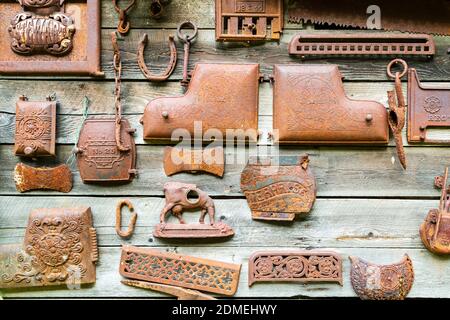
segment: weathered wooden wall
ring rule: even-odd
[[[198,40],[192,46],[191,67],[197,62],[216,61],[227,62],[257,62],[261,64],[261,72],[269,74],[274,63],[337,63],[345,78],[345,87],[349,96],[356,99],[371,99],[387,104],[386,91],[392,89],[392,83],[384,73],[389,59],[323,59],[303,62],[287,55],[287,45],[291,37],[302,29],[300,25],[287,24],[280,43],[248,44],[221,44],[214,41],[214,0],[172,0],[164,17],[158,21],[151,20],[147,14],[149,1],[139,1],[131,14],[133,30],[120,45],[123,49],[123,86],[124,114],[137,129],[139,177],[130,184],[112,187],[83,185],[74,167],[74,189],[69,195],[47,192],[17,194],[12,177],[13,167],[21,160],[13,155],[15,102],[20,93],[36,99],[55,92],[60,102],[58,117],[58,155],[56,159],[38,161],[39,166],[65,162],[75,141],[75,133],[81,121],[81,101],[86,94],[92,101],[90,112],[94,114],[113,114],[113,80],[110,35],[118,22],[111,0],[102,0],[102,65],[107,77],[103,79],[40,77],[1,77],[0,83],[0,244],[21,242],[30,209],[42,207],[69,207],[83,204],[91,206],[99,235],[100,257],[96,285],[79,290],[39,289],[0,292],[3,297],[161,297],[164,295],[121,285],[118,271],[120,247],[124,243],[161,249],[243,264],[237,297],[287,297],[355,297],[350,285],[348,255],[356,255],[381,263],[397,262],[407,252],[413,260],[416,278],[410,297],[450,298],[450,260],[432,255],[422,246],[417,229],[429,210],[438,206],[439,191],[433,188],[434,176],[442,174],[445,166],[450,166],[450,148],[441,146],[406,146],[409,170],[403,171],[395,158],[395,148],[392,142],[386,147],[293,147],[280,149],[281,155],[292,155],[307,152],[311,157],[311,164],[318,181],[318,199],[310,215],[292,224],[277,224],[252,221],[248,207],[239,187],[240,173],[244,165],[231,162],[241,149],[226,149],[227,161],[225,178],[219,179],[211,176],[182,174],[171,178],[166,177],[162,169],[162,147],[144,143],[139,119],[148,101],[159,96],[181,94],[182,46],[178,43],[179,63],[169,82],[157,84],[146,82],[136,63],[137,45],[142,33],[148,33],[150,41],[145,57],[154,71],[162,71],[167,61],[167,35],[175,33],[178,23],[189,18],[200,27]],[[236,235],[227,242],[165,242],[151,237],[163,203],[162,184],[171,180],[196,183],[215,198],[219,217],[234,228]],[[337,250],[344,258],[344,286],[329,284],[256,284],[250,289],[247,284],[247,260],[253,251],[271,248],[320,248]],[[450,56],[445,53],[450,44],[450,37],[435,37],[439,52],[433,61],[408,60],[411,66],[416,67],[423,82],[450,87]],[[139,214],[135,235],[128,241],[119,240],[114,230],[115,202],[124,197],[131,198]],[[270,83],[263,83],[260,88],[260,126],[265,135],[271,130],[272,112],[272,96]],[[450,136],[448,130],[433,133],[440,136]],[[264,138],[259,148],[271,143]]]

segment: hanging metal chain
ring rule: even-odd
[[[399,160],[403,168],[406,169],[406,156],[404,150],[402,136],[402,132],[405,125],[405,118],[406,104],[404,94],[402,88],[401,78],[408,72],[408,64],[403,59],[394,59],[389,64],[387,68],[387,73],[390,78],[395,79],[395,90],[389,91],[388,92],[389,111],[388,118],[389,125],[393,133],[396,145]],[[403,71],[401,72],[392,73],[392,67],[397,64],[403,65]],[[395,99],[396,96],[397,102]]]
[[[118,6],[118,1],[120,0],[113,0],[113,3],[116,11],[119,15],[119,23],[117,29],[119,33],[124,35],[124,34],[128,33],[128,32],[130,28],[130,23],[127,16],[128,12],[134,5],[136,0],[132,0],[132,2],[124,9],[123,9]]]
[[[113,60],[113,64],[115,77],[115,87],[114,91],[115,101],[115,122],[116,126],[115,131],[115,135],[117,147],[120,151],[130,151],[130,146],[124,146],[121,141],[121,128],[122,116],[121,93],[121,80],[122,66],[120,50],[118,44],[117,39],[117,35],[114,31],[111,35],[114,54]]]

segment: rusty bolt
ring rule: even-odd
[[[169,115],[167,111],[163,111],[161,114],[164,119],[168,119]]]
[[[373,119],[373,115],[371,114],[367,114],[366,116],[366,120],[367,122],[371,122]]]

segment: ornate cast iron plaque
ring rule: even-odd
[[[129,122],[125,119],[121,119],[120,132],[120,137],[122,144],[129,148],[127,151],[120,151],[116,140],[116,121],[114,117],[89,117],[83,125],[78,143],[77,158],[78,166],[82,180],[87,183],[92,182],[111,182],[130,181],[136,172],[135,168],[136,156],[136,149],[133,135],[135,130],[130,127]]]
[[[413,143],[423,142],[426,143],[450,144],[450,139],[444,139],[440,140],[427,137],[427,129],[434,128],[443,128],[450,127],[450,89],[433,88],[429,86],[423,87],[418,77],[416,69],[409,67],[408,74],[408,123],[407,127],[408,137],[408,142]]]
[[[274,113],[273,128],[278,130],[278,136],[274,136],[280,143],[293,144],[388,144],[389,132],[386,108],[380,103],[373,101],[358,101],[349,99],[345,93],[340,73],[336,65],[274,65],[274,96],[273,107]]]
[[[414,279],[414,274],[412,262],[408,255],[405,254],[404,258],[400,263],[389,265],[375,265],[356,257],[350,257],[351,265],[351,272],[350,276],[352,285],[354,290],[359,297],[364,300],[403,300],[407,295],[411,289]]]
[[[294,221],[296,214],[309,213],[315,201],[316,195],[316,184],[315,179],[309,167],[309,159],[307,155],[303,156],[286,156],[278,158],[278,162],[274,164],[274,159],[250,158],[248,163],[241,175],[241,189],[244,193],[252,213],[252,219],[263,220]]]
[[[22,95],[16,105],[16,120],[15,143],[14,154],[20,156],[34,157],[43,156],[55,156],[56,125],[56,113],[57,101],[52,101],[50,97],[44,102],[35,102],[30,101]]]
[[[42,286],[71,285],[95,283],[96,279],[96,273],[95,264],[98,259],[98,255],[96,231],[92,226],[92,216],[90,208],[59,208],[57,209],[38,209],[33,211],[30,216],[23,245],[8,245],[0,246],[0,288],[13,288]]]
[[[100,0],[17,0],[17,3],[13,1],[1,1],[0,6],[2,17],[0,24],[0,74],[53,74],[103,76],[100,65]]]
[[[439,209],[434,209],[430,210],[425,220],[420,227],[420,234],[422,241],[428,250],[437,254],[450,254],[450,185],[448,182],[449,169],[446,168],[442,185],[442,193],[440,201]]]
[[[283,29],[283,0],[216,0],[216,41],[246,41],[269,40],[279,40]]]
[[[257,141],[258,120],[257,115],[258,111],[259,69],[259,64],[205,64],[201,63],[196,65],[186,94],[180,97],[163,97],[152,100],[146,107],[141,122],[144,127],[144,139],[155,141],[171,141],[174,130],[181,129],[185,139],[209,141],[226,139],[227,129],[233,131],[236,140]],[[202,136],[195,136],[196,131],[202,131]],[[194,131],[196,123],[199,127]],[[175,139],[178,143],[178,135]],[[210,137],[206,136],[210,132]]]
[[[215,208],[213,200],[203,191],[193,184],[187,184],[179,182],[168,182],[164,185],[165,205],[160,215],[160,224],[157,225],[153,235],[159,238],[221,238],[233,236],[234,232],[231,227],[224,223],[215,221]],[[198,208],[201,212],[199,223],[186,223],[182,217],[184,210],[194,210]],[[168,213],[172,214],[179,220],[179,224],[169,223],[165,221]],[[205,218],[207,214],[209,218],[209,224],[205,224]]]
[[[71,191],[72,187],[72,173],[67,165],[62,165],[52,168],[37,168],[26,165],[22,163],[16,165],[14,172],[14,180],[16,185],[16,189],[20,192],[24,192],[34,190],[52,190],[66,193]]]
[[[157,250],[139,248],[131,246],[123,246],[120,267],[120,274],[127,278],[169,285],[230,296],[234,295],[238,286],[241,265],[228,263],[165,252],[161,252]]]
[[[258,282],[336,282],[343,286],[342,271],[342,258],[336,253],[332,252],[310,251],[261,251],[253,254],[249,259],[249,287]]]

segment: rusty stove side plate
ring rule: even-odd
[[[62,165],[52,168],[45,167],[39,168],[28,166],[22,163],[20,163],[15,166],[14,173],[14,180],[16,185],[16,189],[20,192],[24,192],[34,190],[52,190],[66,193],[71,191],[72,187],[72,173],[67,165]]]
[[[0,288],[14,288],[44,286],[71,285],[95,283],[96,279],[96,273],[95,264],[98,259],[98,253],[96,231],[92,226],[92,214],[90,208],[71,208],[37,209],[31,212],[23,245],[12,245],[0,246]]]
[[[14,154],[20,156],[36,157],[41,156],[55,156],[56,127],[56,113],[57,101],[43,101],[36,102],[32,101],[28,101],[23,96],[16,104],[16,120],[15,141]]]
[[[362,300],[403,300],[407,295],[411,289],[414,281],[414,274],[412,262],[408,255],[405,254],[404,258],[400,263],[389,265],[378,265],[370,263],[356,257],[349,257],[351,262],[351,272],[350,276],[352,285],[355,292]]]
[[[446,168],[442,185],[442,193],[440,201],[439,209],[434,209],[430,210],[425,220],[420,227],[420,236],[422,241],[428,250],[437,254],[450,254],[450,185],[448,182],[449,169]]]
[[[277,138],[277,129],[279,142],[283,144],[388,144],[389,133],[386,108],[380,103],[373,101],[351,100],[346,96],[338,67],[334,65],[274,65],[274,98],[273,105],[274,115],[273,126],[275,130],[275,138]]]
[[[259,64],[207,64],[199,63],[195,67],[186,95],[179,97],[163,97],[152,100],[146,107],[141,121],[144,127],[144,140],[171,142],[172,134],[177,129],[184,129],[183,133],[190,135],[184,139],[211,141],[213,137],[194,137],[194,126],[196,121],[201,122],[203,135],[210,129],[216,129],[212,133],[220,133],[225,140],[226,135],[226,129],[242,130],[237,135],[237,140],[257,141],[258,120]],[[220,136],[213,134],[217,140],[221,140]],[[175,139],[178,143],[178,134]]]
[[[235,294],[239,283],[239,278],[241,265],[228,263],[165,252],[161,252],[157,250],[139,248],[131,246],[123,246],[120,265],[120,274],[127,278],[176,286],[191,289],[203,291],[231,296]]]
[[[121,119],[121,132],[120,136],[123,144],[130,147],[129,151],[120,152],[116,144],[115,133],[116,128],[114,117],[89,117],[84,123],[80,135],[78,143],[78,148],[80,152],[77,155],[77,160],[78,166],[82,180],[86,183],[93,182],[118,182],[129,181],[133,178],[135,173],[136,153],[136,148],[134,139],[132,135],[134,130],[130,128],[129,122],[125,119]]]
[[[450,127],[450,88],[447,89],[435,88],[429,86],[423,87],[418,77],[416,69],[410,68],[408,72],[408,143],[414,143],[423,142],[425,143],[450,144],[450,139],[440,140],[427,138],[427,129],[432,128],[443,128]]]
[[[294,250],[292,251],[262,251],[253,253],[249,259],[249,270],[248,281],[250,286],[257,282],[335,282],[343,286],[342,271],[342,259],[337,253],[324,251],[304,251]]]
[[[250,158],[248,163],[241,175],[241,189],[244,193],[252,213],[252,219],[263,220],[294,221],[296,214],[308,213],[311,209],[315,201],[316,195],[316,183],[315,178],[310,169],[308,156],[283,156],[278,159],[278,164],[272,163],[272,159]]]
[[[101,71],[100,0],[81,0],[59,1],[55,0],[50,3],[46,1],[23,1],[24,9],[17,3],[13,1],[0,1],[0,11],[2,15],[0,22],[0,74],[53,75],[77,75],[100,76],[105,75]]]
[[[216,4],[215,8],[216,14],[216,41],[247,41],[270,40],[279,40],[282,34],[284,16],[283,7],[283,0],[216,0]]]

